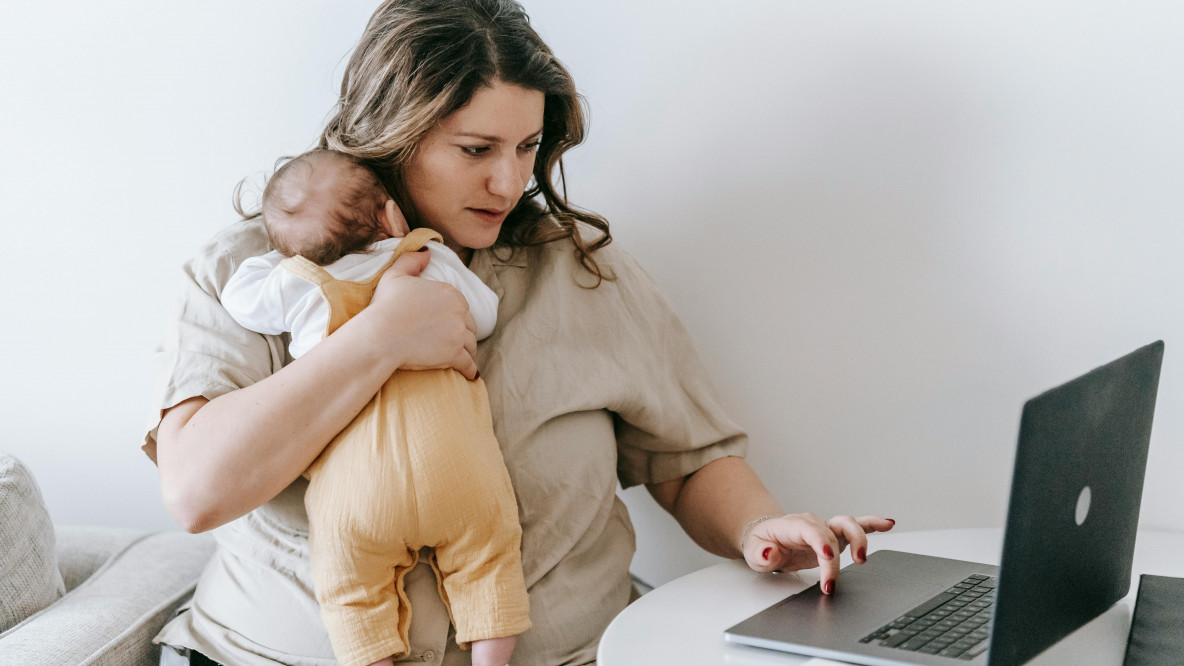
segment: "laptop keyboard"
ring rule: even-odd
[[[990,630],[989,624],[995,597],[996,578],[977,574],[968,577],[960,583],[939,594],[861,639],[863,643],[875,643],[882,646],[923,653],[971,660],[987,649]]]

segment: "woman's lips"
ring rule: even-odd
[[[483,221],[489,224],[502,224],[509,211],[508,209],[500,211],[492,209],[469,208],[470,211]]]

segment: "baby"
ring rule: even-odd
[[[522,572],[516,500],[493,430],[484,382],[466,380],[458,371],[446,370],[398,371],[304,473],[310,482],[305,498],[315,593],[337,658],[342,666],[384,663],[408,654],[409,610],[402,577],[416,564],[421,547],[433,547],[430,559],[462,647],[472,644],[473,665],[503,666],[512,654],[516,635],[529,628],[528,598]],[[428,228],[408,232],[406,220],[373,171],[352,156],[329,150],[312,150],[282,165],[267,184],[263,196],[263,215],[274,251],[245,261],[222,291],[222,304],[243,327],[268,335],[291,331],[290,355],[299,357],[367,305],[382,274],[403,253],[429,247],[430,261],[420,276],[452,284],[467,298],[481,339],[491,333],[496,321],[497,296]]]

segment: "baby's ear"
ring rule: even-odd
[[[385,204],[380,214],[383,223],[386,227],[387,233],[394,238],[400,238],[406,236],[409,232],[409,226],[404,216],[398,206],[393,199],[388,199]]]

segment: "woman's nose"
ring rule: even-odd
[[[514,156],[508,155],[499,157],[493,164],[493,169],[488,182],[488,188],[491,193],[503,198],[517,200],[525,188],[526,182],[522,175],[518,161]]]

